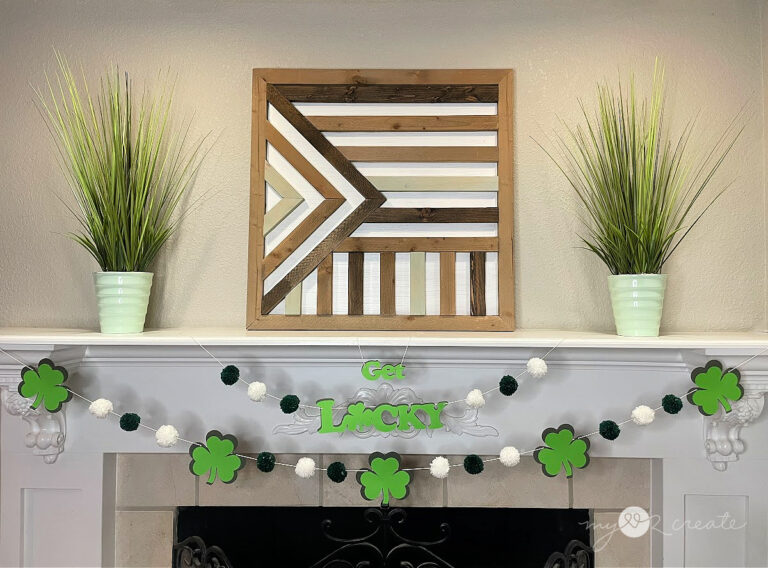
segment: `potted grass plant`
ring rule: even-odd
[[[664,119],[664,70],[657,62],[654,71],[651,99],[638,100],[633,77],[628,88],[613,89],[604,83],[597,86],[597,110],[592,116],[581,103],[584,124],[573,127],[564,124],[565,132],[557,136],[556,151],[545,150],[566,177],[579,201],[584,231],[580,238],[586,248],[596,254],[609,270],[608,282],[617,333],[623,336],[658,336],[668,275],[662,273],[663,266],[696,224],[729,186],[716,187],[713,178],[743,130],[743,121],[737,118],[695,158],[690,148],[696,120],[692,118],[677,136],[670,135]]]
[[[80,230],[69,235],[87,250],[101,268],[94,276],[101,333],[138,333],[143,331],[153,277],[150,267],[156,256],[177,228],[188,208],[181,207],[182,199],[188,191],[203,157],[203,139],[188,144],[189,123],[173,129],[170,124],[170,112],[174,87],[166,83],[156,98],[146,91],[139,99],[135,99],[127,73],[122,79],[116,66],[104,74],[93,97],[83,76],[78,81],[66,60],[57,53],[58,70],[53,78],[46,76],[46,87],[35,90],[39,107],[57,146],[61,164],[76,204],[67,206],[79,223]]]

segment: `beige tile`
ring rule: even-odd
[[[650,505],[650,476],[651,468],[650,459],[616,458],[593,458],[587,468],[576,472],[573,478],[573,504],[575,508],[621,509],[633,505],[648,509]]]
[[[159,453],[155,454],[118,454],[116,474],[116,507],[173,506],[195,504],[195,476],[189,472],[190,456],[186,453],[176,453],[172,454]]]
[[[476,475],[467,474],[462,467],[452,468],[448,478],[447,495],[447,506],[454,506],[545,508],[567,508],[569,504],[569,492],[567,478],[560,476],[553,478],[545,476],[541,470],[541,466],[530,457],[523,457],[517,467],[507,468],[497,461],[486,463],[484,471]],[[456,456],[448,459],[453,463],[461,463],[463,456]]]
[[[240,470],[236,480],[231,484],[225,484],[218,481],[209,486],[202,478],[199,484],[199,502],[200,506],[211,505],[234,506],[319,506],[320,485],[323,472],[316,472],[314,477],[307,479],[300,478],[292,468],[277,466],[272,472],[266,473],[259,471],[254,460],[247,460],[244,469]],[[284,454],[275,456],[278,462],[295,464],[300,457],[311,457],[319,465],[319,457],[315,455],[296,455]]]
[[[143,568],[170,567],[172,562],[172,551],[174,528],[174,513],[170,511],[118,511],[116,515],[115,544],[115,567],[120,568],[139,567]]]
[[[394,504],[415,507],[438,507],[443,506],[443,481],[432,477],[428,471],[411,472],[412,478],[407,499],[393,502]],[[323,471],[322,479],[323,506],[371,506],[372,502],[366,500],[362,497],[359,485],[356,479],[356,473],[350,472],[343,483],[333,483]],[[331,463],[335,461],[342,461],[348,470],[368,468],[368,456],[364,454],[353,455],[324,455],[323,460],[323,467],[327,467]],[[403,456],[403,467],[427,467],[433,456]]]
[[[618,519],[620,511],[594,511],[594,533],[593,540],[595,551],[595,564],[597,568],[625,568],[650,567],[650,531],[638,538],[631,538],[622,533],[618,528]]]

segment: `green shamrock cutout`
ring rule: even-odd
[[[18,384],[18,392],[22,397],[34,399],[30,408],[37,409],[42,403],[46,410],[52,413],[57,412],[62,408],[63,404],[72,398],[72,393],[62,384],[67,381],[68,375],[66,369],[62,367],[57,367],[50,359],[44,358],[39,363],[37,370],[30,367],[24,367],[21,372],[22,381]]]
[[[551,477],[557,476],[564,467],[567,478],[573,477],[573,468],[585,468],[589,462],[588,452],[590,445],[588,438],[575,438],[573,425],[562,424],[558,429],[548,428],[543,431],[542,438],[547,447],[540,447],[536,449],[533,458],[542,465],[542,470],[545,475]]]
[[[192,459],[189,466],[192,473],[197,476],[208,475],[207,484],[212,485],[217,477],[224,483],[233,483],[237,476],[237,471],[244,467],[244,461],[234,453],[237,446],[237,438],[232,435],[222,435],[218,430],[211,430],[206,437],[206,444],[198,443],[191,446],[189,452]]]
[[[390,497],[397,499],[405,499],[409,492],[408,486],[411,480],[411,476],[408,472],[400,470],[401,458],[397,453],[392,452],[385,454],[374,452],[369,457],[370,469],[362,471],[357,473],[357,480],[361,487],[361,494],[365,500],[371,501],[382,497],[382,506],[388,506]]]
[[[686,399],[692,404],[698,406],[700,412],[707,417],[715,414],[722,404],[725,414],[731,411],[730,401],[739,401],[743,395],[743,388],[740,384],[740,372],[736,369],[728,369],[724,374],[722,365],[719,361],[711,360],[705,366],[694,369],[691,375],[692,382],[698,387],[690,391]]]

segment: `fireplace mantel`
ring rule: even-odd
[[[522,389],[529,413],[539,404],[566,408],[578,380],[580,388],[600,397],[606,381],[611,383],[612,392],[593,402],[593,421],[645,402],[650,393],[687,389],[685,375],[710,359],[718,359],[728,366],[737,365],[768,347],[768,333],[698,333],[667,335],[657,338],[627,338],[601,333],[548,330],[524,330],[510,333],[278,332],[250,332],[228,328],[191,328],[154,330],[135,335],[105,335],[85,330],[0,328],[0,347],[32,364],[47,356],[74,372],[111,377],[102,385],[86,384],[86,394],[96,397],[105,392],[137,388],[128,398],[140,405],[148,390],[169,390],[168,382],[188,375],[170,368],[200,367],[199,373],[215,374],[217,365],[199,344],[206,346],[222,359],[273,377],[270,382],[287,380],[288,387],[316,396],[350,394],[350,383],[361,383],[352,376],[343,383],[331,383],[325,390],[310,378],[305,385],[296,383],[311,367],[356,368],[363,352],[367,358],[400,358],[407,347],[409,367],[445,373],[447,377],[436,396],[451,395],[462,398],[471,387],[487,385],[503,370],[521,369],[529,357],[543,355],[550,347],[559,346],[547,359],[559,385],[557,390],[548,390],[546,400],[534,395],[547,381]],[[702,449],[716,470],[723,471],[747,449],[740,432],[761,415],[768,386],[768,353],[762,353],[741,367],[746,395],[731,414],[704,419],[703,444],[699,433],[697,455]],[[80,448],[70,427],[71,444],[64,444],[71,408],[54,417],[44,412],[24,412],[15,390],[21,365],[0,353],[0,387],[5,410],[24,419],[30,425],[24,442],[49,464],[69,445]],[[157,383],[141,384],[115,378],[114,373],[138,366],[145,370],[150,365],[163,369],[163,387]],[[657,443],[639,443],[626,454],[612,451],[609,455],[663,457],[669,453]],[[240,406],[244,397],[208,384],[219,402],[252,412],[252,408]],[[329,448],[302,445],[285,439],[286,450],[325,451]],[[495,401],[487,408],[503,425],[501,401]],[[617,388],[613,377],[643,377],[642,384],[633,378]],[[119,447],[105,450],[137,451],[142,448],[118,442]],[[449,375],[461,368],[474,370],[478,378],[467,378],[467,374]],[[434,378],[418,385],[420,390],[436,390]],[[199,400],[180,398],[175,405],[192,407]],[[291,422],[278,413],[268,416],[271,421]],[[490,450],[490,441],[481,440],[479,452]],[[79,424],[90,429],[78,408]],[[677,377],[674,390],[668,377]],[[702,419],[689,414],[688,422]],[[174,414],[171,408],[158,414]],[[680,443],[688,438],[678,436]]]

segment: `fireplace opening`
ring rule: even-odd
[[[373,568],[508,568],[512,566],[594,566],[594,555],[589,545],[592,539],[589,509],[446,508],[372,507],[179,507],[177,511],[174,567],[181,568],[192,566],[310,568],[368,567]]]

